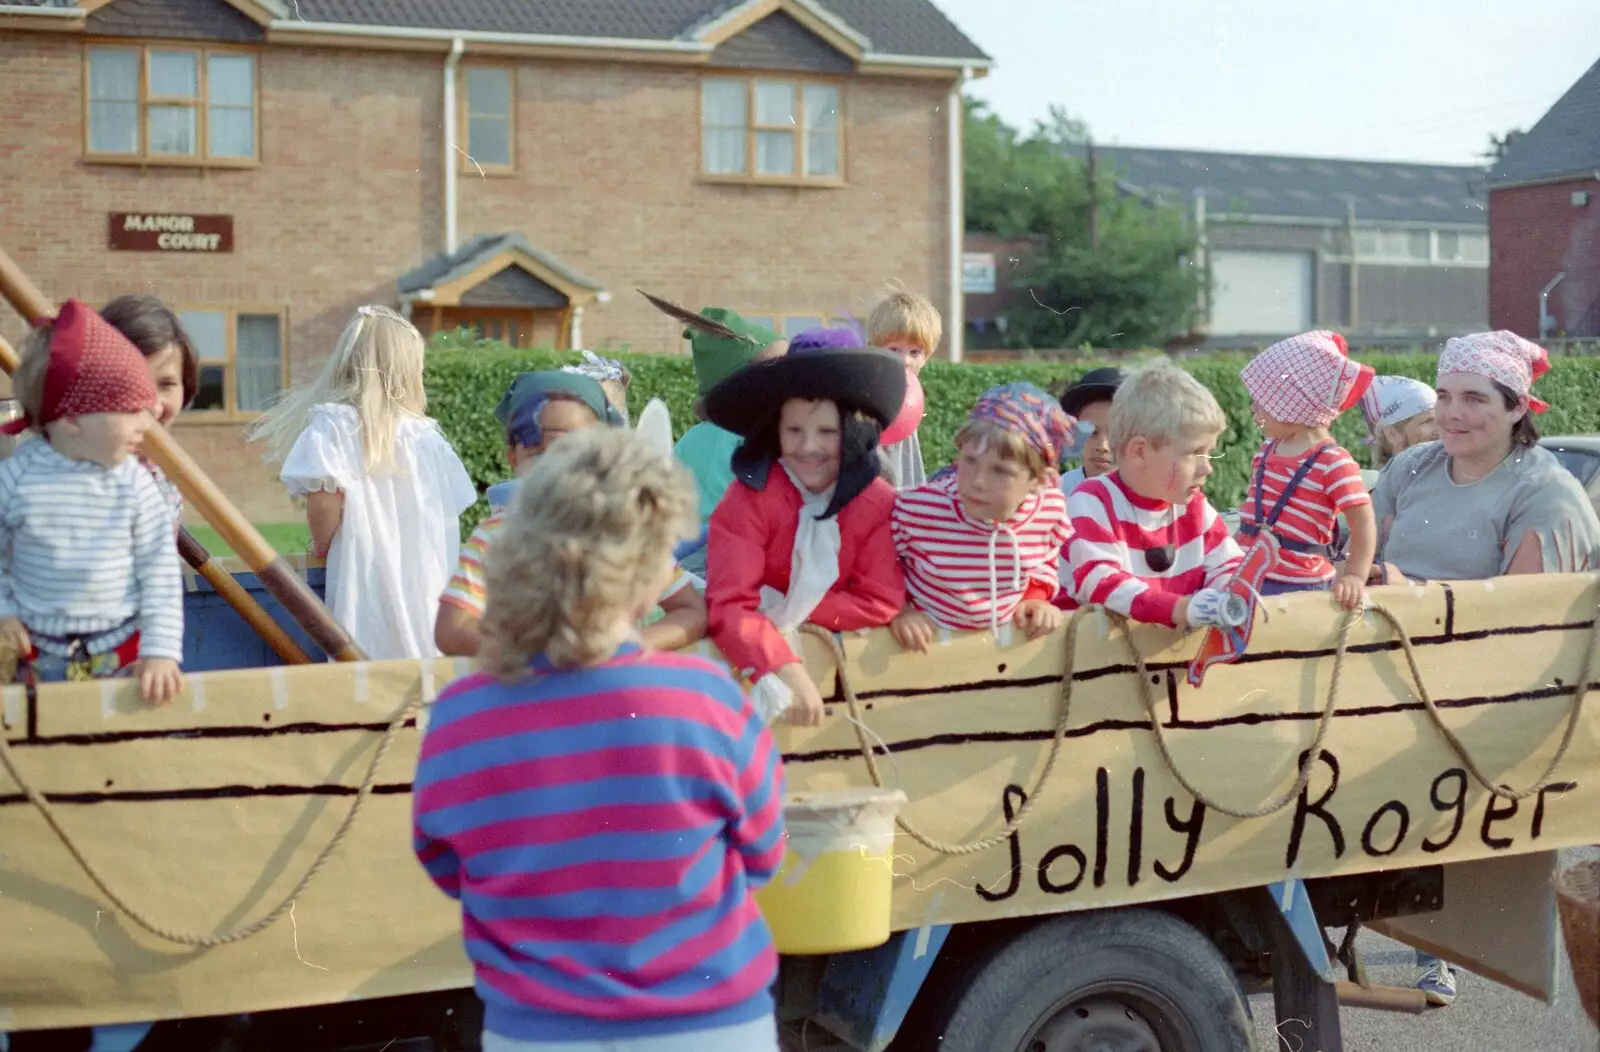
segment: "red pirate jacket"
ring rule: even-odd
[[[758,607],[763,585],[788,594],[792,554],[802,502],[800,493],[783,470],[772,470],[763,491],[735,480],[710,518],[707,552],[709,635],[734,668],[752,682],[799,658]],[[907,602],[904,578],[895,550],[890,524],[896,491],[880,477],[838,512],[841,541],[839,578],[811,615],[810,622],[836,632],[886,626]]]

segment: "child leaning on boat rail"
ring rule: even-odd
[[[519,479],[533,469],[542,454],[564,436],[603,424],[622,429],[624,422],[620,409],[607,396],[598,379],[570,369],[520,373],[494,411],[506,434],[506,459]],[[489,487],[491,511],[462,546],[456,571],[438,602],[434,633],[436,645],[448,656],[474,656],[480,649],[480,622],[486,606],[485,556],[504,524],[504,506],[510,503],[519,480]],[[665,586],[658,603],[663,616],[644,629],[643,644],[653,649],[677,649],[703,638],[707,621],[706,604],[690,575],[680,570]]]
[[[898,492],[891,521],[896,550],[905,570],[909,603],[890,625],[895,639],[904,649],[925,651],[938,628],[999,631],[999,625],[1013,623],[1030,639],[1053,632],[1062,622],[1061,612],[1051,603],[1059,589],[1059,567],[1070,533],[1065,496],[1059,487],[1058,466],[1074,444],[1077,424],[1047,393],[1029,383],[1011,383],[984,392],[956,437],[957,464],[926,483]]]
[[[318,377],[288,392],[248,433],[269,444],[269,459],[282,461],[281,476],[292,497],[304,499],[314,553],[327,555],[327,600],[333,614],[372,660],[437,657],[432,634],[435,606],[459,551],[458,516],[478,499],[472,480],[436,422],[427,416],[423,375],[425,340],[407,320],[385,306],[362,306],[348,324]]]
[[[771,988],[776,972],[775,947],[751,893],[774,876],[784,855],[782,766],[766,725],[722,666],[689,654],[646,650],[636,625],[675,573],[673,545],[696,532],[695,491],[687,470],[624,429],[594,427],[563,439],[538,458],[517,488],[485,563],[482,670],[441,692],[424,735],[413,792],[415,853],[435,884],[461,903],[465,943],[485,1006],[484,1052],[560,1047],[652,1051],[693,1047],[701,1052],[777,1052]]]
[[[1241,564],[1244,555],[1200,488],[1212,472],[1210,458],[1227,420],[1215,397],[1188,373],[1167,359],[1157,359],[1123,380],[1113,397],[1108,430],[1117,469],[1082,482],[1067,500],[1073,535],[1069,547],[1073,598],[1080,604],[1096,604],[1138,621],[1177,627],[1219,626],[1225,622],[1226,595],[1221,588]]]
[[[146,433],[156,422],[157,392],[142,354],[90,307],[69,299],[53,322],[30,333],[13,383],[26,416],[8,427],[29,426],[41,437],[23,443],[0,466],[0,647],[22,661],[24,673],[49,681],[137,676],[144,700],[167,703],[182,691],[183,585],[173,535],[172,511],[152,475],[138,462],[137,451]]]
[[[1311,331],[1273,344],[1256,356],[1241,372],[1257,423],[1267,438],[1252,462],[1250,491],[1241,510],[1240,543],[1250,545],[1263,530],[1273,534],[1278,548],[1277,563],[1267,570],[1259,590],[1264,595],[1331,589],[1340,604],[1351,610],[1360,605],[1378,541],[1371,499],[1354,457],[1332,439],[1330,428],[1339,413],[1357,406],[1372,380],[1374,369],[1350,360],[1343,336],[1327,331]],[[1338,520],[1342,514],[1351,529],[1345,562],[1336,567]]]

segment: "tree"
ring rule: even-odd
[[[1492,165],[1504,158],[1506,152],[1516,139],[1523,134],[1522,130],[1513,128],[1500,137],[1490,132],[1489,139],[1489,146],[1481,155]]]
[[[1182,212],[1118,192],[1103,171],[1091,189],[1084,162],[1070,151],[1088,142],[1088,127],[1057,106],[1024,138],[977,100],[967,100],[965,166],[967,227],[1007,238],[1031,238],[1040,246],[1032,265],[1011,279],[1011,287],[1026,293],[1020,307],[1010,312],[1006,342],[1017,347],[1151,346],[1187,330],[1193,319],[1201,280],[1197,268],[1186,264],[1195,256],[1196,235]],[[1088,240],[1091,200],[1099,210],[1099,250],[1092,251]]]

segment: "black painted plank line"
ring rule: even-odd
[[[149,740],[174,740],[179,741],[272,738],[290,736],[310,736],[352,732],[383,733],[388,729],[389,723],[309,723],[283,724],[276,727],[227,725],[212,727],[182,727],[178,728],[36,736],[28,740],[11,743],[13,747],[68,746],[90,746]],[[402,727],[414,728],[416,724],[414,719],[408,719]]]
[[[260,798],[288,798],[314,796],[335,797],[355,796],[359,790],[356,786],[316,784],[303,786],[291,785],[249,786],[233,785],[166,790],[138,790],[50,793],[45,795],[50,804],[149,803]],[[374,795],[401,795],[411,793],[411,783],[376,784],[370,792]],[[27,798],[21,794],[0,794],[0,806],[27,804]]]
[[[1023,731],[995,731],[966,734],[950,733],[888,743],[892,753],[896,755],[933,747],[964,744],[969,742],[1020,743],[1049,740],[1056,733],[1053,728]],[[1172,725],[1174,729],[1197,730],[1230,726],[1249,726],[1285,722],[1314,722],[1321,719],[1321,711],[1284,713],[1251,713],[1208,720],[1185,720]],[[1574,694],[1572,687],[1557,686],[1499,696],[1488,696],[1435,700],[1438,709],[1461,709],[1548,699]],[[1148,720],[1106,720],[1067,729],[1065,738],[1082,738],[1106,731],[1149,730]],[[1358,718],[1426,710],[1421,701],[1339,709],[1334,718]],[[860,757],[859,747],[787,753],[782,757],[785,763],[825,762]],[[1600,690],[1600,682],[1594,682],[1589,689]]]
[[[1030,688],[1057,682],[1059,677],[1043,676],[1009,680],[989,679],[921,688],[888,688],[857,693],[859,699],[905,699],[946,694],[972,693],[989,690]],[[1448,637],[1441,635],[1412,637],[1413,646],[1420,647],[1559,631],[1591,630],[1594,621],[1533,625],[1476,630]],[[1272,661],[1313,659],[1331,657],[1337,652],[1335,647],[1314,650],[1248,652],[1232,664],[1244,665]],[[1112,675],[1132,674],[1136,670],[1130,663],[1104,666],[1073,675],[1074,683],[1086,682]],[[1347,649],[1348,655],[1400,651],[1403,647],[1397,638],[1380,642],[1351,645]],[[1189,661],[1146,662],[1147,671],[1187,670]]]

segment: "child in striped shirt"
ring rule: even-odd
[[[1250,492],[1241,510],[1240,543],[1253,544],[1263,529],[1273,534],[1278,547],[1278,562],[1267,571],[1259,591],[1264,595],[1329,589],[1347,610],[1359,607],[1376,549],[1377,531],[1370,495],[1353,456],[1333,441],[1330,428],[1338,414],[1357,405],[1373,378],[1373,368],[1350,361],[1344,339],[1336,333],[1313,330],[1265,348],[1240,373],[1251,396],[1256,422],[1268,438],[1252,462]],[[1347,559],[1341,569],[1334,565],[1337,520],[1342,513],[1350,529]]]
[[[442,691],[424,735],[413,791],[415,854],[437,886],[461,903],[464,940],[484,1003],[484,1052],[526,1052],[550,1047],[654,1052],[692,1047],[701,1052],[777,1052],[774,1006],[775,949],[752,892],[772,878],[784,857],[783,782],[778,752],[761,718],[722,667],[697,656],[645,650],[635,624],[675,572],[671,549],[695,530],[695,491],[686,468],[623,429],[592,428],[559,443],[538,459],[511,500],[504,526],[488,553],[483,670]]]
[[[183,652],[182,586],[171,511],[154,478],[139,463],[136,452],[155,421],[157,392],[142,354],[90,307],[69,299],[53,323],[30,334],[14,383],[26,417],[7,428],[31,427],[41,437],[24,443],[0,467],[0,644],[20,657],[24,673],[46,681],[136,675],[145,701],[168,703],[184,689],[179,668]]]
[[[506,458],[519,477],[528,473],[545,450],[562,436],[604,423],[622,428],[622,416],[595,378],[573,372],[558,370],[519,374],[494,411],[506,434]],[[486,604],[485,559],[492,541],[504,525],[503,505],[508,504],[517,482],[489,487],[491,511],[462,546],[455,573],[440,598],[435,623],[435,643],[445,655],[472,656],[479,652],[479,626]],[[707,621],[706,604],[692,576],[680,570],[666,586],[659,603],[663,616],[645,629],[644,644],[654,649],[677,649],[703,638]]]
[[[1183,628],[1226,624],[1227,599],[1221,588],[1242,562],[1242,552],[1201,490],[1212,471],[1209,460],[1227,420],[1213,395],[1184,370],[1166,359],[1157,359],[1125,379],[1114,396],[1109,419],[1109,434],[1117,470],[1083,481],[1067,500],[1073,535],[1069,548],[1075,602],[1099,605],[1137,621]]]
[[[955,440],[959,452],[956,466],[922,485],[898,492],[891,521],[896,551],[904,567],[909,603],[891,624],[891,632],[904,649],[925,651],[937,628],[999,631],[999,625],[1013,623],[1030,639],[1050,633],[1062,623],[1061,613],[1051,602],[1059,588],[1059,564],[1070,533],[1065,497],[1059,488],[1057,470],[1073,441],[1076,422],[1047,393],[1027,382],[993,387],[981,396]]]

